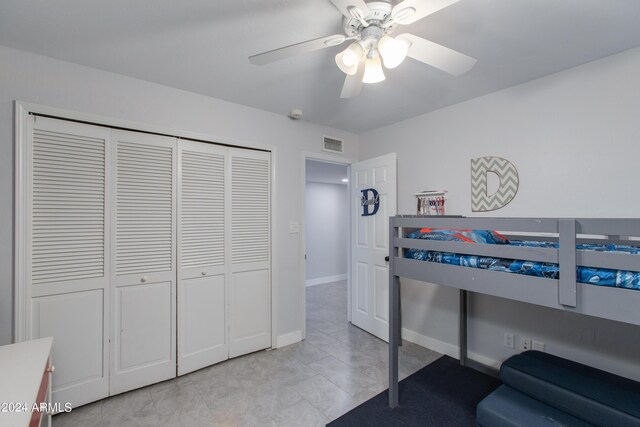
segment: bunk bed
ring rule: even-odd
[[[400,277],[456,288],[460,290],[460,364],[471,364],[467,359],[467,292],[484,294],[636,325],[640,325],[640,230],[640,219],[569,219],[547,218],[477,218],[401,215],[389,218],[389,407],[398,406],[398,349],[401,339],[400,298]]]

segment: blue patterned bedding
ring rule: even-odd
[[[546,278],[559,279],[559,268],[558,264],[460,254],[414,249],[407,249],[403,255],[407,258],[460,266],[513,273]],[[508,240],[496,232],[485,230],[451,230],[423,229],[405,236],[409,238],[452,241],[486,244],[500,244],[516,246],[558,248],[558,243],[550,242]],[[640,272],[623,271],[607,269],[578,266],[576,270],[576,278],[577,282],[596,285],[640,290]],[[609,252],[620,252],[640,255],[640,247],[609,244],[605,245],[585,244],[577,244],[576,249]]]

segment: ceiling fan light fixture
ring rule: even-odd
[[[349,46],[334,57],[335,61],[340,70],[347,74],[340,95],[342,99],[355,97],[359,94],[364,83],[376,83],[385,80],[384,68],[392,69],[400,65],[406,56],[455,76],[460,75],[470,70],[477,60],[462,53],[409,33],[400,34],[395,37],[389,37],[399,25],[409,25],[461,0],[329,0],[342,15],[343,34],[334,34],[293,44],[249,57],[249,63],[263,65],[278,61],[300,54],[316,51],[338,45],[349,40]]]
[[[365,69],[363,78],[361,82],[370,84],[373,83],[377,83],[385,80],[385,76],[383,71],[382,64],[380,56],[377,52],[370,53],[365,63]]]
[[[408,49],[409,48],[408,44],[401,40],[394,39],[388,35],[384,35],[378,42],[378,49],[383,60],[384,66],[388,69],[392,69],[398,66],[403,62],[407,55]]]
[[[352,75],[356,74],[358,66],[364,56],[364,52],[362,46],[357,42],[355,42],[350,45],[343,51],[339,53],[335,56],[335,60],[337,65],[344,73],[348,75]]]

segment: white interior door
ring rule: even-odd
[[[176,259],[175,252],[176,230],[176,139],[141,133],[113,130],[112,135],[113,164],[112,185],[112,220],[111,323],[111,351],[110,394],[115,394],[171,378],[176,376]]]
[[[54,337],[52,355],[56,368],[53,378],[53,402],[70,402],[74,407],[107,397],[109,388],[108,373],[109,242],[108,185],[108,158],[110,139],[110,129],[64,121],[32,116],[27,147],[27,211],[29,216],[26,239],[27,293],[29,297],[27,309],[27,339]]]
[[[227,148],[210,144],[183,141],[179,141],[178,150],[179,175],[178,182],[178,376],[228,359],[227,321],[228,290],[228,258],[226,241],[228,209],[227,197],[229,184],[226,178]]]
[[[233,357],[270,347],[271,343],[271,335],[270,218],[270,153],[266,152],[236,149],[229,149],[230,166],[229,177],[231,184],[231,247],[229,301],[229,331],[230,335],[229,348],[229,356]]]
[[[388,263],[385,259],[389,254],[388,242],[389,234],[388,228],[389,216],[395,215],[397,207],[396,164],[396,153],[386,155],[356,163],[351,165],[351,195],[352,211],[351,228],[352,232],[351,245],[352,250],[351,287],[352,323],[357,326],[382,339],[388,341]],[[363,197],[366,201],[363,207]]]

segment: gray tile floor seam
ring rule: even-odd
[[[387,343],[347,322],[347,282],[341,281],[306,288],[307,327],[305,340],[279,349],[258,352],[226,361],[174,379],[92,403],[54,417],[53,427],[135,427],[149,425],[161,425],[165,427],[232,426],[310,427],[323,425],[347,412],[387,388],[387,370],[388,348]],[[440,354],[408,342],[403,342],[400,352],[400,376],[405,377],[438,358]]]

